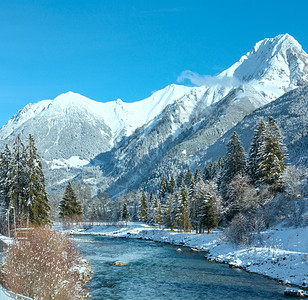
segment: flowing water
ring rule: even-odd
[[[237,269],[231,269],[226,265],[207,261],[202,253],[197,253],[181,246],[182,252],[175,251],[179,247],[148,241],[129,239],[117,239],[105,237],[89,236],[77,236],[75,240],[83,256],[90,261],[91,266],[94,270],[93,279],[87,284],[94,299],[123,299],[127,300],[134,299],[170,299],[174,300],[183,299],[189,300],[200,299],[277,299],[287,299],[283,295],[284,287],[275,281]],[[114,266],[114,261],[121,261],[128,264],[125,266]]]

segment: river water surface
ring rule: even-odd
[[[182,252],[175,251],[178,247],[154,242],[132,239],[118,239],[94,236],[77,236],[75,240],[83,256],[90,261],[91,266],[94,271],[93,278],[88,285],[92,299],[123,299],[127,300],[136,299],[170,299],[174,300],[183,299],[187,300],[202,299],[279,299],[288,299],[283,295],[284,287],[276,282],[257,275],[251,274],[241,270],[228,268],[228,265],[207,261],[202,253],[192,252],[189,248],[182,247]],[[115,261],[127,262],[127,266],[114,266]]]

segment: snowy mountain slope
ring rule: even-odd
[[[219,155],[224,155],[226,149],[226,145],[230,137],[234,130],[238,133],[247,153],[250,146],[254,131],[254,130],[261,119],[266,120],[269,116],[273,116],[281,130],[286,145],[288,149],[290,163],[297,165],[303,165],[308,166],[308,85],[306,86],[295,89],[285,94],[276,100],[256,110],[245,118],[207,149],[196,154],[195,161],[199,164],[204,165],[207,160],[216,160]]]
[[[47,184],[54,187],[74,177],[92,185],[97,189],[111,191],[112,195],[143,185],[148,178],[156,180],[160,173],[169,173],[181,166],[189,164],[196,153],[208,147],[251,112],[275,99],[295,87],[308,83],[308,56],[290,35],[280,35],[272,39],[266,39],[256,44],[253,49],[227,70],[218,75],[210,86],[190,87],[171,85],[154,93],[148,98],[138,102],[126,103],[120,100],[104,103],[97,102],[75,93],[70,92],[63,94],[52,100],[45,100],[35,104],[29,104],[8,122],[0,131],[1,146],[12,143],[18,133],[25,139],[30,133],[34,136],[39,151],[44,160]]]
[[[234,77],[238,80],[243,83],[249,82],[254,88],[260,92],[264,91],[269,101],[275,99],[284,93],[296,87],[305,85],[308,81],[308,56],[301,46],[293,37],[288,34],[279,35],[274,38],[267,38],[257,43],[250,52],[240,58],[241,59],[225,71],[218,75],[219,78],[230,77]]]

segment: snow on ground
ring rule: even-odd
[[[6,244],[8,245],[12,244],[13,240],[13,239],[6,236],[0,234],[0,240]]]
[[[245,270],[273,278],[285,283],[306,287],[308,283],[308,227],[302,228],[277,228],[265,231],[261,234],[262,238],[258,245],[254,246],[237,246],[223,240],[222,232],[217,230],[210,234],[183,233],[176,231],[158,229],[152,226],[141,223],[129,223],[120,225],[96,224],[77,228],[71,231],[72,234],[105,235],[103,236],[117,237],[138,238],[177,245],[205,251],[207,258],[218,262],[227,263],[232,266],[242,268]]]

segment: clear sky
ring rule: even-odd
[[[257,41],[283,33],[290,33],[308,52],[307,0],[265,0],[254,1],[224,0],[209,1],[205,0],[71,0],[23,0],[0,0],[0,127],[4,124],[20,109],[28,103],[46,99],[52,99],[63,92],[74,91],[95,100],[104,102],[120,98],[128,103],[149,97],[151,93],[172,83],[177,83],[177,78],[183,71],[188,70],[204,75],[215,75],[227,68],[252,48]]]

